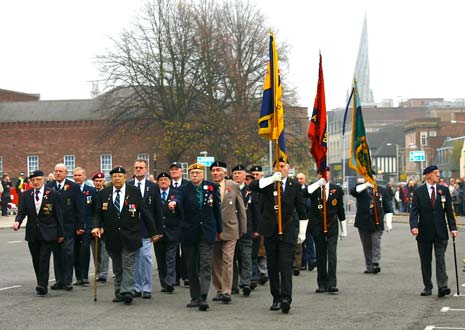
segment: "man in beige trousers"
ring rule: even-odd
[[[221,200],[221,212],[223,224],[223,235],[221,240],[216,242],[213,252],[212,263],[212,282],[218,294],[213,298],[213,301],[221,301],[226,304],[231,302],[231,292],[233,281],[233,265],[235,246],[238,239],[242,235],[247,231],[247,221],[245,208],[242,195],[238,184],[231,180],[226,180],[225,178],[227,171],[227,165],[223,162],[215,161],[210,168],[213,180],[216,183],[220,186]]]

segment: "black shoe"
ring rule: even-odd
[[[151,293],[149,292],[143,292],[142,294],[142,298],[145,299],[151,299]]]
[[[85,285],[89,285],[90,284],[88,279],[84,279],[82,280],[83,282],[84,287]]]
[[[193,300],[191,300],[191,302],[187,304],[186,303],[186,307],[190,308],[199,307],[200,301],[197,299]]]
[[[208,303],[205,300],[201,300],[198,305],[198,309],[201,311],[207,311],[207,310],[209,307]]]
[[[223,294],[218,292],[216,296],[215,297],[214,296],[212,300],[215,301],[223,301]]]
[[[133,291],[132,294],[133,297],[138,298],[142,296],[142,293],[141,292]]]
[[[327,289],[322,287],[323,288],[319,288],[315,290],[315,293],[323,293],[327,292]]]
[[[166,291],[167,293],[171,293],[175,290],[174,286],[170,285],[167,285],[166,287]]]
[[[270,310],[273,311],[277,311],[281,309],[281,305],[280,302],[274,301],[272,305],[270,306]]]
[[[295,276],[299,276],[300,274],[300,270],[298,268],[294,268],[293,271],[293,275]]]
[[[86,283],[82,280],[78,280],[74,283],[72,284],[78,286],[82,286]]]
[[[123,299],[121,295],[117,294],[115,294],[115,296],[112,301],[112,302],[116,303],[121,302],[123,302]]]
[[[72,291],[73,290],[73,286],[71,285],[66,285],[68,286],[64,286],[64,290],[67,291]]]
[[[327,291],[329,292],[327,293],[333,294],[337,294],[339,291],[337,287],[329,287]]]
[[[41,286],[38,286],[35,288],[37,295],[42,296],[43,296],[47,294],[47,289]]]
[[[122,299],[125,304],[129,304],[128,305],[132,303],[133,299],[133,298],[132,294],[128,293],[127,293],[123,295],[122,294]]]
[[[374,269],[368,269],[363,272],[366,274],[374,274],[375,273]]]
[[[439,288],[438,293],[438,297],[444,297],[445,295],[449,295],[451,291],[448,287],[442,287],[444,288]]]
[[[251,291],[252,291],[250,287],[246,285],[242,288],[243,291],[243,295],[246,296],[250,296]]]
[[[190,286],[190,284],[189,280],[184,280],[184,286]]]
[[[233,294],[239,294],[240,290],[239,292],[239,289],[235,288],[231,290],[231,294],[235,295]]]
[[[51,290],[64,290],[64,286],[60,284],[54,283],[56,284],[51,285]]]
[[[300,270],[303,271],[307,270],[307,266],[305,265],[304,265],[300,267]]]
[[[100,282],[104,283],[108,280],[107,279],[103,277],[99,277],[97,280],[97,282]]]
[[[281,309],[282,313],[288,314],[287,313],[289,312],[290,308],[290,303],[287,299],[283,299],[281,302]]]
[[[425,289],[421,292],[421,296],[431,296],[432,294],[432,290],[430,289]]]
[[[257,286],[258,285],[257,282],[253,281],[252,280],[250,287],[251,290],[254,290]]]
[[[374,262],[373,267],[373,271],[375,274],[380,272],[381,271],[381,267],[380,269],[379,264],[375,264]]]
[[[230,303],[231,301],[231,295],[229,294],[223,294],[223,297],[222,302],[226,304]]]
[[[178,280],[177,279],[174,285],[175,286],[180,286],[180,281]]]
[[[268,279],[268,278],[265,274],[261,274],[259,280],[259,282],[261,285],[265,285],[267,283]]]
[[[309,263],[308,267],[308,271],[311,271],[316,268],[316,262],[311,262],[313,263]]]

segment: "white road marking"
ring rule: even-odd
[[[2,291],[10,289],[22,287],[21,285],[16,285],[8,287],[0,288],[0,291]]]
[[[456,311],[465,311],[465,309],[456,309],[448,307],[443,307],[441,310],[441,312]]]
[[[428,325],[428,326],[423,329],[426,330],[432,330],[436,329],[453,330],[465,330],[465,328],[461,327],[460,328],[456,327],[437,327],[433,325]]]
[[[10,241],[6,243],[11,244],[20,243],[24,241],[22,241]]]

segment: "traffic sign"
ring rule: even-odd
[[[215,160],[215,158],[211,156],[206,157],[202,157],[201,156],[197,157],[197,163],[199,163],[207,167],[211,166],[211,165]]]
[[[409,155],[410,161],[411,162],[421,162],[425,161],[425,152],[422,150],[418,151],[410,151]]]

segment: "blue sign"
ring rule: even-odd
[[[215,160],[215,158],[211,156],[205,157],[199,157],[201,156],[197,157],[197,163],[199,163],[207,167],[211,166],[211,165]]]
[[[425,152],[422,150],[418,151],[410,151],[409,156],[410,162],[421,162],[425,161]]]

